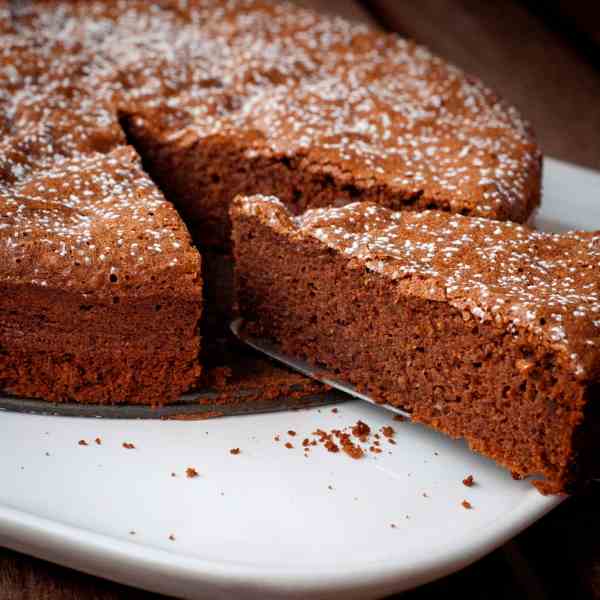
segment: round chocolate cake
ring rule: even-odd
[[[229,205],[235,194],[276,194],[294,214],[305,209],[367,200],[395,210],[433,209],[523,223],[540,203],[541,156],[529,127],[516,112],[482,84],[416,44],[366,27],[283,4],[260,1],[165,0],[158,2],[108,0],[103,2],[37,2],[11,10],[0,1],[0,387],[13,393],[58,401],[154,403],[174,401],[198,379],[202,293],[199,251],[229,252]]]

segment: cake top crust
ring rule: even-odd
[[[187,145],[216,135],[242,141],[248,155],[301,157],[311,169],[366,186],[384,186],[406,198],[432,198],[450,210],[502,219],[524,220],[539,201],[540,154],[530,128],[514,108],[507,105],[481,83],[416,44],[339,18],[324,16],[283,3],[260,0],[165,0],[149,2],[138,0],[48,1],[21,4],[0,29],[0,179],[2,197],[11,196],[12,186],[66,158],[108,152],[125,143],[118,115],[137,115],[158,143]]]
[[[600,258],[600,233],[576,232],[557,234],[539,232],[517,224],[443,213],[439,211],[395,212],[371,203],[355,203],[337,208],[314,209],[294,218],[277,198],[264,196],[238,197],[234,210],[254,216],[282,234],[302,239],[313,238],[356,262],[356,265],[381,274],[393,280],[401,293],[448,303],[468,313],[480,321],[492,321],[506,328],[509,333],[525,332],[543,340],[547,347],[558,352],[569,365],[576,377],[594,379],[600,376],[600,277],[597,269]]]
[[[107,154],[94,154],[57,161],[49,169],[16,183],[8,194],[0,196],[2,203],[0,223],[0,282],[9,285],[27,285],[82,294],[84,298],[114,302],[134,302],[143,297],[160,296],[168,286],[177,286],[179,295],[196,301],[200,292],[200,256],[192,246],[190,236],[175,209],[162,195],[142,169],[136,154],[130,147],[120,147]]]

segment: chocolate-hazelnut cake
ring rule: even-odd
[[[599,438],[592,430],[600,420],[592,415],[594,394],[600,380],[600,234],[594,233],[551,234],[534,231],[522,225],[432,211],[394,212],[373,203],[353,203],[343,207],[312,209],[296,217],[275,197],[239,197],[231,207],[238,301],[249,334],[275,341],[286,353],[332,371],[374,399],[407,410],[414,419],[450,435],[466,439],[472,449],[496,460],[520,477],[536,474],[547,478],[540,488],[549,492],[563,491],[582,477],[594,453],[584,448]]]
[[[105,402],[170,402],[193,382],[199,371],[197,326],[201,308],[200,256],[190,244],[188,229],[202,250],[229,252],[229,205],[235,193],[277,193],[293,211],[366,199],[393,209],[430,209],[524,222],[539,204],[541,159],[533,134],[514,108],[508,106],[482,84],[416,44],[357,24],[279,3],[260,0],[131,0],[0,2],[0,387],[14,393],[60,401]]]

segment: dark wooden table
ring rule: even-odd
[[[520,109],[533,122],[545,154],[600,170],[600,26],[600,3],[578,0],[541,3],[523,1],[483,2],[478,0],[376,0],[360,3],[356,0],[297,0],[303,5],[369,22],[413,38],[470,72],[481,77]],[[570,499],[549,515],[500,549],[460,572],[410,592],[402,597],[412,600],[454,596],[469,599],[529,598],[533,599],[600,598],[600,483],[585,495]],[[73,600],[83,598],[98,600],[164,598],[80,573],[0,548],[0,600]]]

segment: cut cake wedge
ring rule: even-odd
[[[357,203],[338,208],[314,209],[295,217],[273,196],[238,197],[231,208],[238,305],[249,334],[275,341],[285,353],[326,368],[374,399],[406,410],[414,419],[454,437],[465,438],[472,449],[509,468],[518,477],[540,475],[546,478],[536,484],[542,492],[563,492],[590,476],[597,419],[594,398],[600,374],[600,278],[597,267],[600,256],[600,234],[574,232],[562,235],[537,232],[520,225],[430,211],[420,213],[394,212],[372,203]]]

